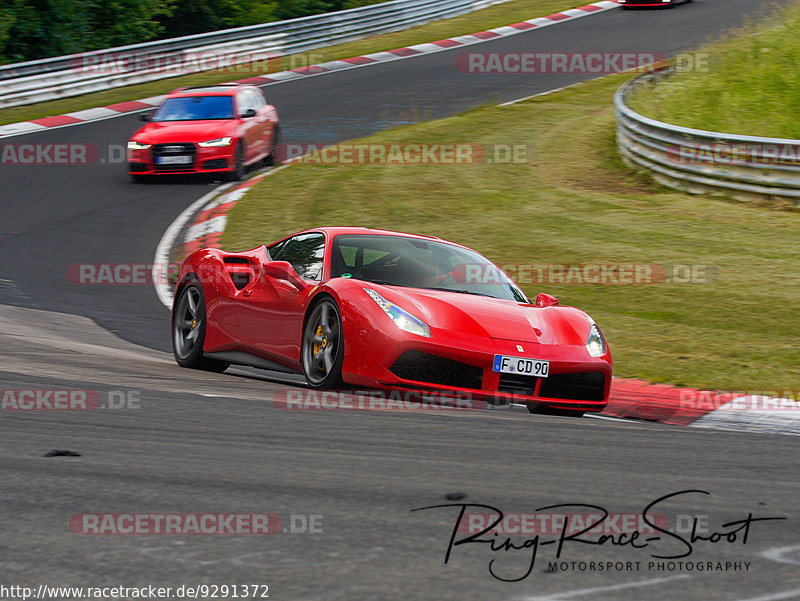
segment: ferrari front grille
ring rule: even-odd
[[[579,373],[551,374],[548,378],[542,378],[538,397],[543,398],[595,401],[602,401],[605,393],[605,376],[603,372],[585,372]]]
[[[479,390],[482,386],[483,369],[479,367],[419,351],[406,351],[394,362],[390,369],[399,379],[455,387]]]
[[[530,396],[534,396],[536,383],[539,378],[535,376],[530,376],[515,374],[500,373],[498,392],[503,393]]]

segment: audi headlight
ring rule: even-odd
[[[145,150],[150,148],[152,144],[146,144],[140,143],[132,140],[127,143],[127,148],[130,150]]]
[[[206,148],[209,147],[224,147],[230,145],[232,138],[230,137],[225,137],[203,142],[198,143],[198,146]]]
[[[607,348],[604,338],[599,328],[594,321],[590,319],[591,326],[589,336],[585,345],[588,352],[592,357],[599,357],[606,354]]]
[[[430,337],[431,335],[429,326],[422,321],[403,309],[393,303],[389,302],[378,293],[372,289],[364,288],[364,291],[375,301],[400,329],[424,337]]]

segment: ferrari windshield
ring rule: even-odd
[[[355,278],[380,284],[401,286],[479,295],[522,302],[530,302],[521,290],[500,269],[476,252],[442,242],[397,236],[375,235],[338,235],[333,240],[331,264],[331,277]]]
[[[169,98],[161,105],[153,116],[151,120],[161,122],[168,121],[212,120],[233,119],[234,115],[233,96],[196,96],[194,97],[185,97]]]

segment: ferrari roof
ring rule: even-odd
[[[357,226],[333,226],[329,227],[324,227],[312,228],[303,231],[319,231],[324,232],[332,236],[347,234],[355,234],[386,235],[401,236],[422,239],[443,240],[434,236],[415,234],[386,230],[369,228]]]

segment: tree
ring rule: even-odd
[[[174,0],[163,2],[159,0],[89,0],[82,3],[91,32],[91,49],[99,49],[145,42],[157,38],[165,30],[159,19],[172,13],[174,9]]]
[[[17,18],[18,0],[11,0],[5,5],[0,7],[0,64],[11,62],[6,51],[6,45],[10,35],[10,31]]]
[[[0,62],[19,62],[145,42],[156,39],[163,39],[305,16],[371,4],[385,0],[0,0]]]
[[[277,19],[276,13],[277,3],[273,0],[182,0],[176,4],[171,12],[160,19],[165,31],[164,37],[175,37],[273,21]]]
[[[162,30],[162,25],[155,19],[171,10],[171,1],[165,4],[157,0],[11,0],[3,8],[0,30],[1,55],[9,62],[25,61],[147,41],[155,38]]]

